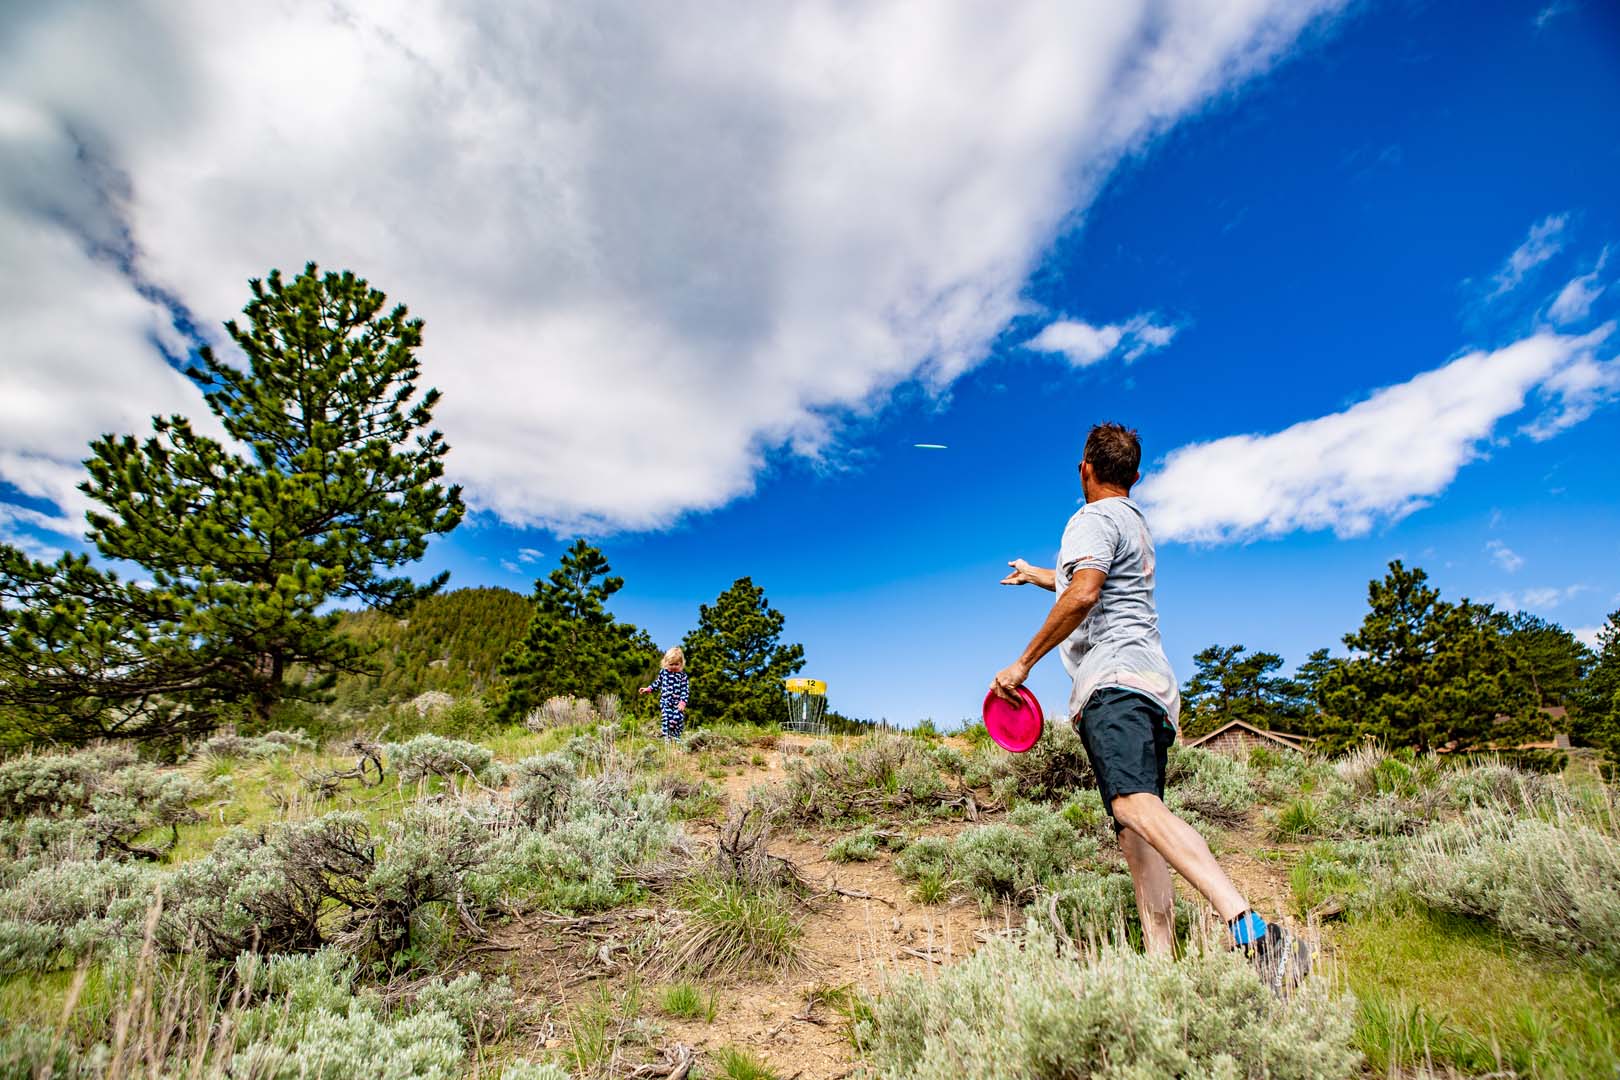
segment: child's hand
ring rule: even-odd
[[[650,687],[643,687],[639,689],[638,693],[644,695],[652,692]]]
[[[687,703],[683,701],[677,703],[677,710],[684,714],[687,709]]]

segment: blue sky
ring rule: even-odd
[[[150,110],[97,116],[74,135],[129,179],[135,195],[116,200],[78,165],[52,218],[41,187],[8,190],[7,269],[29,261],[100,301],[105,329],[47,325],[17,299],[0,317],[39,358],[89,352],[106,395],[74,402],[104,429],[188,400],[151,346],[188,347],[178,316],[205,327],[241,305],[243,277],[313,257],[354,267],[428,319],[428,378],[444,388],[450,469],[481,509],[420,568],[452,570],[452,584],[528,588],[577,534],[598,541],[627,583],[614,610],[671,644],[736,576],[762,584],[841,712],[902,722],[966,718],[1041,621],[1050,595],[995,584],[1012,556],[1048,565],[1079,494],[1075,465],[1089,424],[1117,418],[1142,431],[1144,499],[1159,535],[1159,599],[1167,652],[1183,679],[1204,645],[1241,643],[1298,661],[1358,624],[1368,583],[1394,557],[1425,567],[1443,592],[1525,609],[1588,632],[1620,604],[1619,335],[1603,328],[1620,314],[1620,19],[1601,3],[1375,4],[1253,5],[1221,36],[1175,6],[1112,39],[1077,14],[1070,44],[1051,26],[902,25],[718,26],[722,40],[629,20],[589,42],[573,85],[525,98],[497,53],[515,28],[485,25],[484,78],[388,123],[449,140],[454,166],[413,157],[410,178],[313,195],[310,181],[217,165],[198,199],[167,205],[161,192],[203,181],[177,174],[156,118],[197,115],[195,139],[220,135],[191,95],[148,71]],[[68,533],[74,423],[32,410],[0,444],[0,523],[15,541],[47,549]],[[46,119],[27,147],[43,178],[67,159],[48,136],[52,117],[86,115],[67,90],[36,71],[2,88]],[[397,100],[419,93],[376,40],[322,24],[282,29],[359,55]],[[510,139],[480,154],[492,95],[518,112],[544,154],[528,162]],[[193,24],[136,26],[186,57],[236,28],[208,12]],[[68,18],[28,42],[92,66],[93,47]],[[347,151],[315,129],[305,150],[323,178],[338,174]],[[1067,695],[1055,656],[1031,680],[1051,709]],[[592,98],[604,72],[643,83]],[[286,132],[266,118],[249,155]],[[781,50],[816,79],[779,75]],[[69,243],[40,223],[68,221]]]

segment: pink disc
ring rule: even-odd
[[[998,746],[1015,753],[1022,753],[1034,746],[1041,736],[1044,720],[1039,700],[1028,688],[1020,686],[1017,692],[1023,704],[1015,705],[998,696],[993,690],[987,694],[983,704],[983,719],[988,733]]]

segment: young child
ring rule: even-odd
[[[651,685],[640,689],[639,693],[646,694],[658,690],[661,715],[661,736],[671,739],[679,739],[683,733],[685,716],[689,698],[689,680],[684,671],[684,653],[680,647],[672,647],[665,653],[661,665],[661,670]]]

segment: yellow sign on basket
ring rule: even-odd
[[[795,677],[785,680],[786,689],[790,692],[817,695],[825,695],[827,687],[825,682],[821,680]]]

